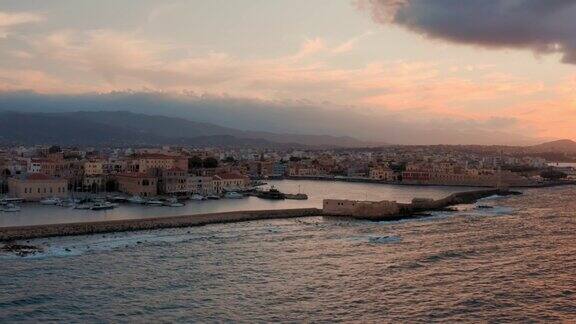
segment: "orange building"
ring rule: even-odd
[[[140,173],[127,173],[123,174],[115,175],[118,182],[118,187],[119,191],[129,194],[134,195],[145,197],[156,196],[157,194],[157,178],[146,174]]]
[[[20,177],[10,178],[8,180],[8,188],[10,197],[17,198],[21,198],[28,201],[38,201],[45,198],[53,197],[64,198],[68,196],[68,182],[66,179],[58,178],[54,178],[41,173],[31,173]]]

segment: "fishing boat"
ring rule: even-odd
[[[18,206],[12,203],[7,203],[7,204],[2,206],[0,209],[0,211],[5,212],[17,212],[21,211],[21,208]]]
[[[286,195],[282,193],[277,189],[273,187],[266,191],[262,191],[257,193],[257,197],[264,199],[277,200],[282,200],[286,198]]]

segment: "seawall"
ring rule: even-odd
[[[415,200],[411,203],[399,203],[392,201],[372,202],[368,201],[334,200],[324,200],[324,204],[323,216],[342,216],[368,220],[378,221],[395,220],[416,217],[420,214],[432,211],[444,210],[448,207],[455,205],[473,203],[480,199],[496,195],[502,196],[522,194],[520,192],[497,189],[487,189],[483,190],[466,191],[455,193],[443,198],[435,200],[431,199]]]
[[[292,218],[314,216],[318,216],[322,214],[322,210],[315,208],[303,208],[299,209],[266,210],[250,211],[240,211],[203,214],[180,216],[139,219],[72,223],[41,225],[6,227],[0,228],[0,242],[47,237],[80,235],[130,231],[135,231],[198,226],[210,224],[238,222],[258,220],[264,220],[286,218]]]

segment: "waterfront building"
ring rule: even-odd
[[[104,173],[104,161],[100,160],[92,160],[90,161],[86,161],[83,166],[84,168],[84,174],[87,176],[92,176],[103,175]]]
[[[370,168],[369,174],[369,178],[374,180],[391,181],[395,181],[397,177],[396,178],[396,174],[394,171],[387,167],[372,167],[374,168]]]
[[[249,181],[247,177],[239,174],[233,173],[224,173],[213,176],[212,181],[213,192],[219,194],[223,192],[230,191],[239,191],[244,190],[248,187]]]
[[[199,194],[205,196],[214,194],[212,182],[212,176],[188,176],[186,180],[187,192],[193,194]]]
[[[143,173],[125,173],[116,175],[118,186],[119,191],[132,195],[138,195],[144,197],[156,196],[158,192],[157,189],[157,178]]]
[[[146,173],[153,169],[172,169],[175,165],[174,161],[174,157],[162,154],[150,153],[138,155],[132,159],[130,169],[131,172],[140,173]]]
[[[160,193],[165,194],[175,194],[182,195],[188,192],[187,180],[188,176],[186,171],[175,167],[175,168],[165,170],[161,170],[161,175],[158,181]]]
[[[84,191],[89,191],[96,192],[103,191],[105,190],[106,182],[106,178],[102,175],[92,175],[90,176],[86,176],[82,178],[82,187]]]
[[[68,194],[68,182],[66,179],[50,177],[50,176],[40,173],[30,173],[19,176],[8,178],[8,186],[9,196],[15,198],[20,198],[29,201],[38,201],[42,199],[52,197],[65,198]]]

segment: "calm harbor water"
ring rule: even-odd
[[[35,203],[28,203],[22,204],[22,211],[18,213],[0,213],[0,227],[11,226],[90,221],[126,219],[166,216],[186,215],[239,210],[259,210],[310,207],[322,208],[322,199],[329,198],[340,198],[380,200],[385,199],[408,202],[415,197],[441,198],[453,192],[466,190],[472,188],[444,187],[421,187],[339,182],[282,180],[284,181],[269,181],[269,186],[273,185],[283,192],[290,193],[296,193],[300,192],[309,194],[309,200],[304,201],[290,200],[279,201],[265,200],[254,197],[239,199],[227,199],[204,201],[188,201],[185,207],[176,208],[147,206],[128,204],[124,204],[112,210],[95,211],[87,210],[78,210],[56,206],[46,206]]]
[[[576,322],[576,187],[528,189],[523,196],[485,199],[478,204],[495,206],[490,209],[479,209],[472,205],[460,206],[458,212],[436,214],[429,218],[390,222],[349,221],[319,217],[213,225],[203,227],[35,240],[29,242],[46,248],[43,254],[24,258],[8,255],[0,256],[0,322],[159,322],[404,322]],[[395,197],[407,199],[412,190],[445,190],[437,188],[401,187]],[[350,184],[343,183],[352,196],[366,194]],[[329,196],[336,190],[331,183],[318,183]],[[369,200],[390,194],[369,192]]]

